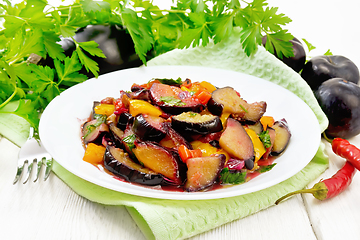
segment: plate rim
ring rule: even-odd
[[[318,123],[318,121],[315,114],[309,106],[300,98],[294,93],[289,90],[270,81],[251,75],[235,71],[217,68],[212,68],[201,66],[168,65],[170,66],[151,66],[125,69],[101,75],[98,79],[93,78],[87,80],[68,89],[63,92],[52,101],[49,104],[44,111],[39,123],[39,132],[40,138],[47,139],[43,130],[44,124],[48,117],[48,111],[52,106],[66,97],[68,93],[76,90],[79,88],[83,88],[84,84],[89,84],[94,81],[98,81],[103,78],[111,77],[113,75],[135,72],[142,72],[145,68],[145,72],[168,69],[179,71],[190,70],[198,70],[222,73],[229,73],[241,76],[245,76],[267,82],[282,89],[292,95],[303,103],[311,111],[313,119],[314,117]],[[304,166],[295,173],[285,174],[282,180],[266,187],[252,191],[242,191],[240,194],[233,191],[233,193],[225,196],[220,196],[217,191],[199,192],[193,193],[181,192],[181,196],[172,191],[170,195],[168,191],[162,190],[158,191],[154,189],[150,189],[156,196],[147,193],[146,191],[142,192],[134,191],[125,189],[121,190],[100,184],[92,179],[73,171],[66,164],[64,165],[57,161],[62,166],[68,171],[81,178],[92,183],[102,187],[124,193],[142,197],[156,198],[174,200],[206,200],[232,197],[246,194],[266,189],[288,179],[303,169],[311,160],[315,155],[321,141],[320,126],[317,123],[317,128],[319,129],[318,139],[317,140],[318,144],[311,154],[312,156],[307,162],[303,164]],[[51,153],[51,149],[48,142],[43,142],[44,147]],[[143,186],[134,186],[143,189],[141,190],[148,188]],[[133,185],[127,182],[124,184]]]

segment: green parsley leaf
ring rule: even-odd
[[[39,112],[33,110],[32,102],[29,100],[20,99],[22,100],[13,101],[4,106],[5,107],[0,108],[0,113],[10,114],[14,114],[23,118],[29,122],[36,130],[39,122]]]
[[[175,98],[171,96],[162,96],[164,97],[160,97],[160,101],[165,103],[168,106],[183,106],[187,104],[183,102],[179,99]]]
[[[132,134],[126,137],[124,137],[122,141],[129,147],[130,151],[134,148],[135,148],[135,144],[134,143],[136,139],[136,135],[134,134]]]
[[[214,20],[212,24],[210,26],[212,29],[215,35],[214,40],[215,43],[217,43],[229,36],[233,31],[234,14],[222,14],[218,16],[217,15],[216,21]]]
[[[212,36],[212,33],[210,27],[210,23],[207,19],[205,14],[204,12],[202,13],[190,13],[188,14],[189,20],[193,22],[192,23],[193,27],[185,29],[184,31],[178,40],[178,48],[187,48],[191,46],[193,47],[200,46],[206,46],[209,42]]]
[[[246,182],[247,171],[233,172],[229,171],[229,170],[226,166],[220,173],[220,179],[221,183],[226,184],[238,184]]]
[[[138,17],[135,11],[125,7],[121,14],[121,18],[128,31],[132,38],[134,43],[136,53],[138,54],[143,63],[146,63],[146,53],[151,49],[153,44],[154,44],[154,40],[152,36],[151,22],[145,20],[145,19]]]
[[[93,56],[101,57],[104,58],[106,57],[103,53],[101,49],[98,48],[99,44],[94,41],[89,41],[85,42],[78,42],[78,45],[83,49],[89,53]]]
[[[326,53],[323,54],[329,56],[333,55],[333,53],[329,50],[331,49],[328,49]]]
[[[54,59],[58,59],[62,60],[66,58],[65,57],[64,51],[60,44],[57,43],[60,41],[59,35],[58,37],[55,32],[49,31],[45,31],[44,33],[43,31],[44,41],[44,45],[50,57]]]
[[[248,111],[245,107],[240,104],[241,105],[239,105],[242,110],[246,113],[248,113]]]
[[[261,132],[259,136],[259,137],[265,148],[267,148],[271,147],[271,139],[269,133],[269,131],[267,130],[262,132]]]
[[[87,76],[79,73],[79,72],[82,68],[82,66],[80,63],[77,55],[74,51],[71,57],[72,58],[66,57],[64,60],[64,64],[62,64],[60,60],[55,60],[54,63],[55,68],[57,72],[58,78],[58,85],[63,84],[67,86],[71,86],[77,83],[81,83],[87,79]]]
[[[93,12],[105,10],[107,11],[111,11],[111,7],[110,3],[109,3],[105,1],[101,1],[87,0],[83,0],[79,3],[82,4],[84,12],[88,13],[93,11]]]
[[[97,79],[98,75],[99,70],[98,63],[93,60],[85,54],[84,53],[80,47],[77,47],[76,50],[77,55],[80,61],[85,67],[88,72],[91,71]]]
[[[308,49],[309,52],[317,48],[314,46],[304,38],[302,38],[302,39],[306,45]]]
[[[277,163],[273,163],[273,164],[265,166],[261,166],[260,168],[256,170],[257,172],[262,173],[269,171],[272,169],[273,169],[273,168],[276,164]]]
[[[86,131],[83,137],[85,138],[98,127],[102,124],[106,122],[107,116],[105,115],[100,114],[96,114],[96,118],[95,118],[96,120],[94,124],[89,125],[86,127]]]
[[[182,82],[181,78],[174,79],[170,78],[165,78],[161,79],[155,79],[161,82],[159,83],[170,85],[181,85],[182,83]]]

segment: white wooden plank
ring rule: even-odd
[[[261,239],[272,240],[286,239],[299,240],[314,240],[316,239],[309,221],[307,213],[300,196],[290,199],[276,206],[274,206],[242,219],[230,223],[192,238],[193,240],[224,239],[236,239],[257,240]]]
[[[29,182],[26,184],[19,183],[13,186],[12,182],[16,171],[16,163],[18,148],[6,139],[1,139],[0,144],[0,167],[1,171],[0,180],[0,219],[1,239],[93,239],[145,239],[142,233],[132,219],[125,208],[121,206],[106,206],[92,202],[79,196],[52,173],[45,183],[41,178],[37,183]]]

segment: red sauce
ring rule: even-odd
[[[105,173],[110,175],[115,179],[122,182],[127,183],[131,185],[147,188],[149,189],[160,190],[168,192],[186,192],[183,188],[183,186],[173,185],[165,185],[149,186],[137,183],[131,182],[126,181],[124,178],[117,176],[106,169],[105,169],[103,165],[99,165],[91,164],[94,166],[99,170]],[[230,184],[223,185],[219,183],[215,183],[214,185],[202,191],[213,191],[221,189],[230,187],[236,185],[228,185]],[[255,171],[253,172],[248,172],[246,178],[246,182],[247,182],[253,179],[261,174],[260,172]],[[272,157],[267,160],[261,160],[262,162],[260,166],[264,166],[271,165],[274,161],[275,159],[276,158]],[[258,163],[260,162],[259,160]]]

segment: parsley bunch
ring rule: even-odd
[[[106,57],[94,41],[78,42],[73,38],[77,30],[88,25],[120,25],[126,28],[134,43],[136,53],[145,64],[146,54],[152,48],[157,55],[177,48],[186,48],[198,46],[205,46],[211,41],[217,43],[228,37],[238,26],[241,30],[240,41],[247,55],[253,54],[261,43],[261,39],[263,35],[267,36],[266,48],[271,52],[275,51],[286,56],[293,55],[289,41],[293,36],[281,27],[292,21],[283,14],[277,14],[277,8],[267,6],[266,0],[255,0],[251,2],[238,0],[179,0],[171,9],[161,9],[150,1],[140,0],[106,0],[102,1],[88,0],[77,0],[72,4],[56,7],[51,5],[45,0],[26,0],[17,4],[12,4],[10,0],[4,0],[0,7],[0,15],[3,25],[0,32],[0,114],[9,113],[24,117],[36,130],[39,122],[39,115],[50,101],[66,89],[87,79],[87,77],[79,72],[83,67],[97,78],[99,70],[98,64],[88,56]],[[66,56],[59,42],[61,38],[72,38],[77,48],[71,56]],[[54,62],[54,67],[38,65],[38,58],[52,58]]]

